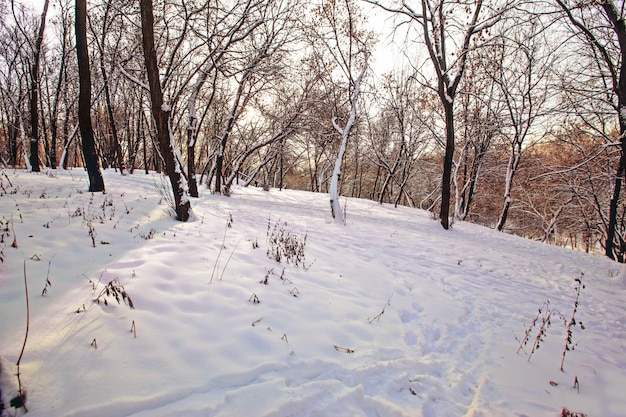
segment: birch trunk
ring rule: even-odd
[[[368,67],[368,63],[366,59],[360,74],[354,82],[353,89],[351,96],[351,109],[349,118],[344,127],[339,126],[334,118],[332,122],[334,127],[338,131],[341,136],[341,142],[337,157],[335,161],[333,173],[331,178],[330,199],[331,214],[335,222],[339,224],[343,224],[343,215],[339,200],[339,184],[343,160],[347,147],[350,132],[356,120],[357,107],[361,84]]]

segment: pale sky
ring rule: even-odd
[[[28,4],[32,5],[35,9],[35,10],[40,12],[43,10],[44,0],[15,0],[18,2],[25,3],[23,4]]]

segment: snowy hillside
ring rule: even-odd
[[[10,226],[2,244],[5,260],[0,266],[0,355],[15,364],[22,346],[25,326],[24,266],[30,294],[30,332],[21,365],[22,379],[28,392],[28,416],[112,417],[117,416],[381,416],[388,417],[529,416],[560,416],[563,408],[595,417],[626,416],[626,280],[620,278],[621,266],[606,259],[518,238],[466,223],[457,223],[447,232],[425,212],[362,200],[345,199],[347,226],[339,226],[330,221],[328,195],[305,192],[234,188],[232,197],[205,194],[192,202],[195,221],[181,224],[169,217],[160,192],[160,176],[139,174],[123,177],[112,171],[105,171],[107,194],[90,194],[84,171],[52,171],[45,175],[6,170],[1,178],[0,216]],[[538,311],[548,299],[552,316],[545,340],[528,360],[543,320]],[[572,350],[567,351],[563,373],[559,370],[576,296],[577,279],[581,278],[580,301],[572,328]],[[279,262],[268,257],[291,243]],[[517,352],[528,329],[528,344]]]

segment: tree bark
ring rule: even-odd
[[[572,25],[581,31],[593,48],[599,52],[598,64],[603,61],[610,76],[612,91],[618,99],[616,108],[620,130],[620,157],[615,179],[613,191],[609,206],[609,219],[606,232],[605,249],[605,255],[611,259],[623,258],[624,246],[623,238],[620,237],[620,245],[616,248],[617,222],[617,214],[623,180],[626,170],[626,68],[624,64],[626,57],[626,23],[613,0],[606,0],[598,3],[597,6],[602,8],[611,24],[611,29],[616,35],[619,48],[619,58],[615,62],[604,45],[594,34],[591,28],[587,26],[581,21],[575,18],[570,8],[561,0],[555,0],[566,14]]]
[[[105,187],[104,182],[100,168],[99,160],[95,144],[90,112],[91,108],[91,81],[89,63],[89,58],[87,45],[86,24],[87,11],[86,0],[76,0],[75,4],[76,8],[75,14],[76,50],[78,63],[79,77],[79,106],[78,111],[80,134],[81,134],[83,155],[89,179],[89,192],[105,192]]]
[[[181,174],[181,169],[174,155],[175,147],[169,123],[170,108],[163,100],[163,95],[161,87],[154,38],[154,21],[152,0],[140,0],[140,6],[142,33],[142,43],[150,91],[153,118],[156,124],[160,151],[165,163],[165,169],[170,181],[174,195],[174,208],[177,219],[184,222],[189,219],[191,212],[191,205],[185,188],[184,178]]]

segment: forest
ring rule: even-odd
[[[163,186],[178,220],[188,220],[199,192],[229,194],[233,184],[329,193],[331,215],[341,224],[348,209],[341,197],[353,197],[429,210],[446,230],[457,221],[467,221],[528,238],[603,255],[624,263],[626,223],[626,207],[622,190],[626,166],[626,29],[624,1],[434,0],[408,1],[386,0],[106,0],[44,0],[35,7],[16,0],[4,0],[0,6],[0,167],[40,172],[83,167],[88,171],[90,192],[105,191],[102,169],[115,169],[122,175],[163,171],[172,188]]]

